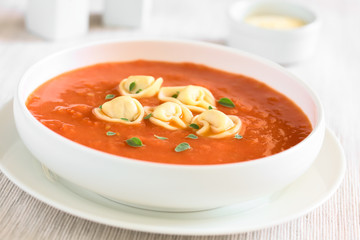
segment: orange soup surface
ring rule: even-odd
[[[295,145],[308,136],[312,129],[311,123],[301,109],[286,97],[265,84],[251,78],[218,70],[201,65],[189,63],[175,63],[139,60],[130,62],[103,63],[71,71],[58,76],[43,84],[30,95],[27,101],[27,106],[30,111],[40,122],[53,131],[73,141],[97,150],[125,157],[161,163],[199,165],[241,162],[264,157],[283,151]],[[164,78],[163,86],[178,86],[195,85],[204,87],[211,91],[216,100],[225,97],[231,99],[235,106],[231,108],[216,104],[217,109],[228,115],[237,115],[242,121],[243,125],[240,132],[241,139],[231,137],[216,139],[200,136],[196,139],[186,138],[189,134],[195,134],[194,129],[190,128],[182,130],[168,130],[145,119],[139,124],[134,125],[106,122],[95,117],[92,110],[106,102],[105,97],[110,94],[121,96],[117,88],[120,81],[132,75],[149,75],[156,78],[160,77]],[[156,106],[162,103],[156,96],[138,99],[143,106]],[[132,147],[127,144],[126,140],[133,137],[138,137],[145,146],[139,147]],[[181,152],[176,152],[174,147],[183,142],[187,142],[191,148]],[[155,135],[168,138],[164,140],[156,138]],[[117,134],[108,136],[109,131]]]

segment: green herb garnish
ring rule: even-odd
[[[154,136],[158,139],[163,140],[167,140],[168,138],[155,135]]]
[[[175,151],[176,152],[181,152],[191,148],[189,144],[185,142],[183,142],[176,146]]]
[[[116,96],[113,94],[110,94],[106,95],[105,99],[108,100],[108,99],[112,99]]]
[[[126,142],[129,146],[136,147],[140,147],[144,146],[142,142],[139,138],[135,137],[133,137],[131,138],[126,140]]]
[[[149,114],[148,115],[144,117],[144,119],[148,119],[153,115],[151,113]]]
[[[102,109],[102,105],[100,105],[99,108]]]
[[[136,92],[136,94],[140,93],[142,90],[143,89],[138,89]]]
[[[130,121],[126,118],[120,118],[121,120],[128,121],[128,122]]]
[[[237,134],[233,137],[237,139],[242,139],[244,137],[238,134]]]
[[[129,87],[129,90],[130,92],[135,88],[136,84],[135,82],[132,82]]]
[[[117,134],[116,133],[111,131],[110,131],[106,132],[107,137],[108,136],[112,136]]]
[[[198,136],[197,136],[193,134],[188,134],[190,135],[186,136],[186,138],[197,139],[198,139]]]
[[[214,108],[212,106],[208,106],[208,109],[211,110]]]
[[[218,103],[226,107],[233,108],[235,107],[235,104],[228,98],[220,98],[222,99],[218,100]]]
[[[173,98],[177,98],[180,92],[178,90],[176,93],[172,95]]]
[[[200,128],[197,124],[193,123],[189,125],[191,127],[195,129],[199,129]]]

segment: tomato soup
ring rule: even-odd
[[[281,152],[297,144],[309,135],[312,130],[311,124],[301,109],[285,96],[266,85],[256,80],[242,75],[225,72],[202,65],[190,63],[177,63],[139,60],[128,62],[103,63],[67,72],[52,79],[42,85],[31,94],[27,101],[27,106],[30,111],[40,122],[53,131],[71,140],[91,148],[112,154],[135,159],[154,162],[176,164],[201,165],[233,163],[257,159]],[[204,87],[210,91],[216,100],[223,98],[230,98],[235,107],[229,107],[216,103],[216,109],[228,115],[234,115],[241,119],[242,123],[241,131],[234,137],[227,137],[218,139],[201,136],[192,139],[189,134],[195,135],[194,129],[190,127],[185,129],[170,130],[152,123],[146,117],[138,124],[130,125],[105,121],[96,117],[92,111],[107,101],[107,96],[121,96],[118,86],[121,81],[131,75],[146,75],[164,79],[162,87],[192,85]],[[163,102],[155,96],[138,99],[142,106],[157,106]],[[134,137],[139,138],[143,144],[140,148],[131,146],[125,141]],[[190,147],[184,151],[176,152],[175,148],[180,144],[185,142]]]

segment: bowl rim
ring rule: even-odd
[[[257,0],[253,1],[247,0],[242,0],[240,1],[236,1],[232,4],[230,6],[227,11],[227,18],[232,24],[238,28],[247,29],[260,33],[269,34],[305,34],[305,32],[311,31],[318,28],[321,24],[321,20],[319,16],[313,8],[306,5],[303,5],[296,2],[291,1],[279,0]],[[239,13],[234,13],[243,7],[246,9],[241,11],[247,13],[248,9],[253,6],[257,7],[265,3],[275,5],[273,6],[281,5],[285,5],[300,9],[305,12],[313,16],[313,20],[300,27],[296,28],[288,29],[270,29],[254,26],[245,22],[241,20],[237,19],[236,15],[239,15]]]
[[[51,54],[43,58],[28,68],[22,76],[18,84],[13,105],[15,113],[17,103],[23,115],[34,125],[41,131],[71,148],[77,148],[81,151],[84,151],[96,157],[97,161],[104,161],[104,157],[108,161],[112,161],[117,162],[122,161],[131,164],[136,164],[148,167],[175,168],[178,169],[194,169],[198,170],[232,168],[235,166],[249,166],[276,159],[279,156],[285,156],[290,154],[300,148],[306,143],[319,131],[325,126],[324,119],[324,112],[323,107],[318,97],[312,89],[302,80],[288,71],[282,66],[267,59],[247,52],[221,45],[212,43],[190,40],[148,38],[136,39],[118,39],[98,41],[85,44],[80,44],[73,47],[64,49]],[[36,68],[47,61],[60,55],[69,53],[76,50],[97,46],[109,44],[121,44],[124,43],[155,43],[153,44],[165,43],[189,45],[206,48],[211,48],[225,52],[240,55],[250,59],[261,63],[280,71],[305,89],[311,99],[316,107],[315,125],[309,135],[300,142],[293,146],[281,152],[268,156],[241,162],[214,164],[206,164],[202,165],[198,164],[191,165],[185,164],[162,163],[120,156],[94,149],[71,140],[53,131],[44,125],[32,115],[26,106],[26,101],[29,96],[21,97],[21,90],[24,83]],[[20,100],[25,97],[25,101]],[[15,114],[15,120],[17,118]]]

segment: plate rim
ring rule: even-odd
[[[215,228],[211,229],[207,228],[189,228],[185,231],[183,227],[171,226],[145,225],[127,221],[121,218],[116,220],[107,218],[103,216],[97,216],[88,211],[86,212],[65,204],[56,200],[51,197],[47,196],[28,185],[32,185],[24,183],[6,169],[2,164],[2,160],[10,150],[0,153],[0,170],[7,178],[21,189],[36,199],[59,210],[80,218],[94,222],[120,228],[151,233],[164,234],[189,235],[221,235],[241,233],[263,229],[278,225],[298,218],[314,210],[328,200],[336,191],[339,187],[345,174],[346,168],[346,160],[344,151],[339,141],[336,137],[333,131],[326,127],[326,137],[331,139],[337,145],[341,157],[337,160],[340,166],[340,167],[337,171],[337,176],[334,180],[334,182],[323,194],[323,196],[311,204],[311,206],[301,210],[295,214],[291,214],[274,221],[270,221],[266,224],[249,226],[245,227],[239,226],[230,230],[227,228]],[[18,135],[17,134],[12,143],[9,143],[12,147],[22,143]],[[73,192],[75,194],[86,200],[98,205],[99,204]],[[60,183],[57,183],[53,185],[57,187],[56,184],[62,185],[66,190],[71,191]],[[0,107],[0,111],[2,112],[4,107]],[[10,122],[12,119],[8,119]],[[37,159],[33,157],[35,161]],[[146,212],[147,210],[142,210]]]

